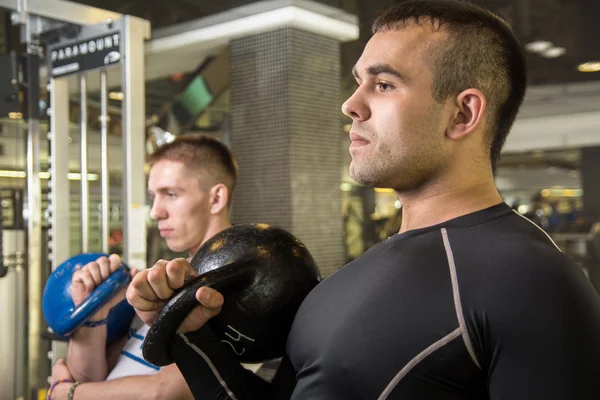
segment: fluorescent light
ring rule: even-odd
[[[525,47],[526,50],[533,53],[540,54],[544,52],[553,47],[553,43],[548,41],[540,40],[529,43]]]
[[[24,178],[26,177],[26,173],[23,171],[4,171],[0,170],[0,177],[9,178]]]
[[[69,180],[81,180],[81,174],[79,173],[68,173],[68,175],[67,176]],[[98,174],[89,174],[88,172],[88,180],[90,181],[94,181],[98,180]]]
[[[21,171],[0,170],[0,178],[20,178],[22,179],[27,177],[26,172]],[[68,173],[67,178],[70,180],[81,180],[81,173]],[[50,174],[47,172],[40,172],[38,176],[41,179],[50,179]],[[99,178],[98,174],[88,174],[88,181],[97,181]]]
[[[375,188],[375,192],[380,193],[394,193],[394,190],[391,188]]]
[[[597,62],[589,62],[583,63],[578,66],[578,71],[583,72],[600,72],[600,61],[595,61]]]
[[[109,99],[114,100],[118,100],[120,101],[124,99],[124,94],[121,92],[110,92],[108,95]]]
[[[541,57],[552,59],[560,57],[566,54],[566,49],[562,47],[553,47],[541,53]]]

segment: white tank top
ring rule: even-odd
[[[143,323],[139,317],[135,316],[132,321],[130,329],[128,333],[128,340],[122,350],[115,366],[109,374],[107,380],[136,375],[151,375],[157,373],[160,369],[160,367],[155,366],[144,360],[142,353],[142,345],[149,328]]]

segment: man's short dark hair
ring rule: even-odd
[[[474,88],[481,90],[486,97],[490,114],[490,123],[488,127],[491,163],[494,171],[497,165],[502,147],[515,120],[526,90],[527,79],[524,55],[518,40],[507,23],[493,13],[469,2],[456,0],[408,0],[390,8],[375,21],[372,28],[372,34],[382,31],[399,29],[410,23],[432,23],[436,29],[445,29],[449,34],[449,38],[437,45],[432,46],[425,57],[425,62],[430,68],[433,76],[432,95],[437,102],[441,103],[451,96],[455,96],[467,89]]]
[[[178,161],[184,164],[186,168],[192,172],[204,174],[201,180],[204,189],[213,186],[218,183],[222,183],[226,185],[229,190],[229,196],[228,203],[230,205],[237,178],[238,170],[237,164],[230,150],[227,146],[217,139],[209,136],[197,134],[187,134],[179,136],[172,142],[164,145],[160,147],[148,157],[148,161],[151,167],[161,160]]]

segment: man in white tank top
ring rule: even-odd
[[[177,252],[188,252],[190,259],[204,242],[217,233],[231,226],[229,211],[233,191],[237,177],[237,165],[229,149],[216,139],[199,135],[184,135],[157,149],[149,158],[150,167],[148,189],[152,202],[151,217],[158,221],[158,229],[170,250]],[[114,343],[106,345],[106,325],[101,323],[107,318],[110,309],[125,298],[125,289],[89,320],[100,324],[90,327],[82,327],[70,338],[66,362],[57,362],[53,369],[51,390],[49,396],[52,400],[67,399],[71,390],[71,398],[78,400],[93,399],[125,400],[150,398],[169,399],[193,399],[191,392],[175,364],[160,368],[145,361],[142,354],[142,346],[148,327],[135,315],[127,335]],[[78,305],[121,264],[119,256],[112,255],[88,264],[73,275],[72,284],[73,302]],[[245,365],[255,372],[261,365]],[[132,276],[137,271],[132,267]]]

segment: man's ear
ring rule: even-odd
[[[445,136],[455,140],[459,140],[469,135],[481,127],[484,122],[484,114],[487,104],[484,94],[479,89],[467,89],[459,94],[456,98],[453,118]]]
[[[229,199],[229,191],[226,185],[221,183],[219,183],[211,187],[210,194],[211,214],[219,214],[222,210],[227,208],[227,204]]]

